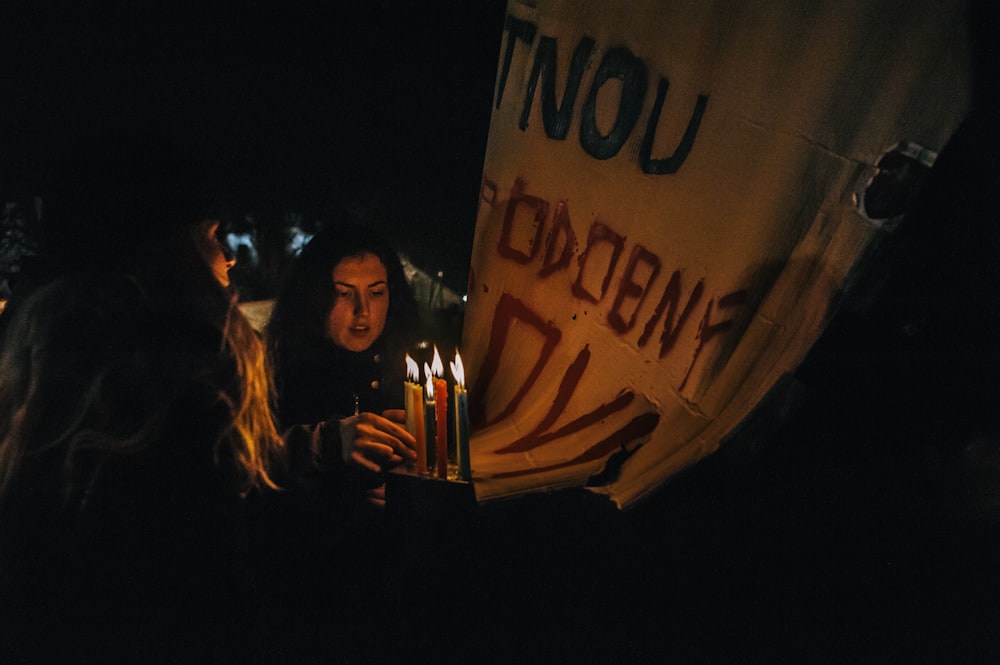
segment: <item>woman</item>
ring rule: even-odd
[[[277,389],[279,420],[282,427],[338,421],[344,441],[353,442],[354,463],[371,472],[360,479],[368,503],[377,510],[384,506],[384,485],[377,475],[383,469],[366,459],[367,442],[359,440],[366,434],[399,450],[398,439],[413,447],[413,438],[399,433],[406,415],[402,409],[405,354],[416,338],[417,309],[398,256],[378,234],[360,225],[341,224],[325,228],[314,236],[295,261],[278,296],[266,332]],[[389,467],[415,458],[411,449],[384,459],[382,467]],[[377,457],[373,449],[367,457]]]
[[[283,444],[270,417],[262,349],[205,267],[192,251],[186,257],[200,272],[152,270],[146,273],[75,274],[56,279],[27,298],[11,325],[0,364],[0,516],[5,620],[29,656],[58,661],[85,653],[96,658],[161,656],[165,658],[250,657],[256,652],[255,633],[259,600],[243,534],[249,527],[246,505],[249,494],[277,486],[283,467]]]
[[[85,162],[76,161],[47,203],[51,229],[65,233],[48,254],[61,273],[23,299],[8,328],[0,357],[0,624],[5,627],[2,650],[30,661],[251,662],[259,659],[267,633],[271,578],[255,548],[271,534],[259,534],[259,507],[308,476],[346,476],[346,460],[363,459],[369,467],[397,452],[383,442],[369,443],[363,434],[345,442],[320,428],[282,440],[269,409],[273,388],[266,365],[264,344],[240,312],[225,285],[232,262],[216,239],[217,225],[189,163],[133,141]],[[59,254],[69,238],[88,248],[86,255]]]

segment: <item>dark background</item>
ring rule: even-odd
[[[864,278],[803,365],[720,450],[623,513],[583,491],[556,492],[478,508],[446,501],[402,517],[395,546],[401,575],[371,586],[368,604],[345,613],[326,602],[339,591],[320,586],[301,600],[301,615],[278,617],[299,661],[399,662],[764,663],[994,663],[1000,655],[1000,433],[998,422],[1000,278],[994,191],[1000,186],[991,21],[976,17],[978,89],[976,110],[932,172],[915,215],[871,255]],[[368,211],[426,271],[443,270],[450,287],[464,288],[505,3],[485,2],[326,4],[205,2],[195,11],[156,11],[124,2],[112,12],[6,3],[0,21],[0,150],[5,201],[29,198],[50,154],[66,141],[117,127],[153,128],[213,160],[233,193],[235,224],[246,213],[272,232],[292,217],[313,224],[348,209]]]
[[[0,154],[5,202],[32,196],[54,155],[89,138],[106,140],[111,132],[152,134],[173,142],[214,166],[228,195],[232,226],[243,231],[250,216],[264,245],[293,221],[308,227],[338,217],[362,215],[385,230],[414,263],[431,274],[442,271],[446,285],[464,294],[505,4],[501,0],[432,2],[302,3],[203,2],[195,8],[152,8],[150,3],[89,3],[67,8],[61,3],[4,3],[0,16]]]

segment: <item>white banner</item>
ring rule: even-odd
[[[881,157],[893,150],[926,165],[955,131],[967,107],[970,86],[963,2],[872,0],[674,1],[640,0],[510,1],[503,38],[472,259],[462,351],[470,377],[473,476],[479,501],[548,488],[588,485],[624,506],[718,447],[783,374],[794,370],[825,327],[833,298],[883,221],[858,212]]]

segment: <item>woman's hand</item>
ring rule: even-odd
[[[365,492],[364,499],[377,513],[384,511],[386,506],[386,495],[385,486],[384,484],[374,488],[370,489]]]
[[[340,430],[342,447],[341,452],[346,464],[367,469],[376,473],[388,470],[402,463],[416,459],[415,438],[404,428],[405,413],[402,409],[386,410],[382,416],[369,412],[365,412],[340,420]]]

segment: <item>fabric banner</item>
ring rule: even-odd
[[[795,370],[824,328],[835,300],[867,247],[895,217],[893,186],[906,188],[903,173],[926,168],[957,128],[967,110],[970,86],[964,3],[933,0],[772,0],[768,1],[510,0],[498,62],[496,87],[477,218],[462,348],[470,384],[471,451],[477,500],[485,501],[537,490],[586,485],[624,507],[712,451],[749,415],[782,375]]]

